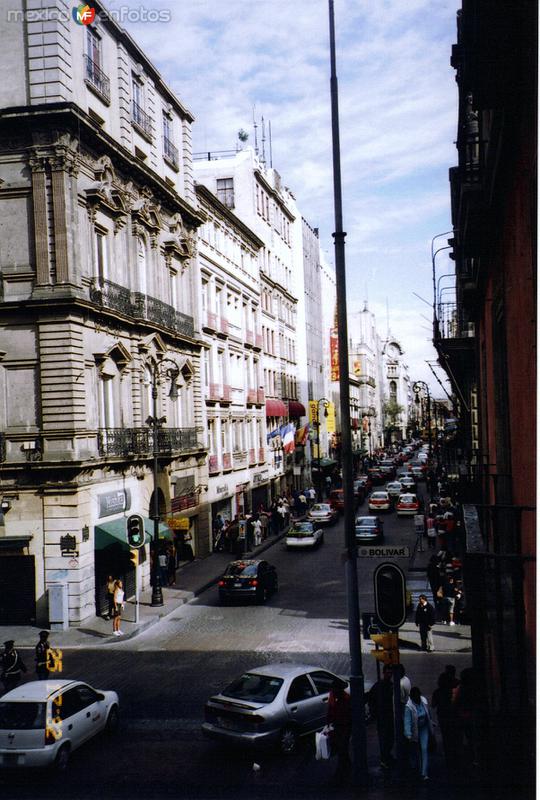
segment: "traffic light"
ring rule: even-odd
[[[398,633],[389,633],[373,634],[369,637],[374,641],[376,645],[380,645],[383,649],[379,650],[372,650],[371,653],[375,659],[383,662],[388,665],[399,665]]]
[[[404,572],[395,564],[387,562],[379,565],[375,570],[374,575],[375,607],[377,615],[383,624],[390,629],[398,629],[405,621],[407,612],[406,607],[406,584]]]
[[[137,549],[131,549],[130,552],[130,561],[132,565],[136,568],[138,566],[139,562],[139,550]]]
[[[143,546],[145,535],[143,518],[139,515],[135,514],[127,517],[126,528],[127,542],[131,548],[138,548]]]

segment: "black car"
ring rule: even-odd
[[[219,596],[221,603],[233,598],[241,598],[251,599],[259,603],[264,602],[269,596],[277,591],[278,587],[277,573],[275,567],[264,560],[242,560],[230,562],[218,583]]]

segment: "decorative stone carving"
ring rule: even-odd
[[[95,183],[89,188],[85,190],[88,214],[93,225],[95,221],[98,208],[114,219],[115,232],[121,229],[126,223],[132,203],[132,183],[122,186],[116,175],[111,159],[107,156],[103,156],[94,163],[93,168],[96,179]]]
[[[166,265],[172,272],[176,272],[173,266],[173,258],[178,259],[184,268],[186,264],[187,260],[191,257],[193,244],[190,240],[190,234],[184,224],[181,214],[177,211],[173,216],[169,224],[169,234],[164,234],[162,239],[161,248],[165,258]]]
[[[161,205],[153,202],[152,197],[152,192],[145,186],[141,191],[138,199],[132,204],[131,211],[134,235],[139,235],[143,230],[148,233],[151,247],[156,249],[160,231],[164,226],[161,214]]]

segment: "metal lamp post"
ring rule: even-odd
[[[317,453],[318,475],[318,499],[320,503],[323,500],[322,493],[321,457],[320,428],[321,424],[320,419],[320,404],[324,403],[324,417],[328,416],[329,401],[325,398],[320,398],[317,402]]]
[[[152,556],[152,574],[151,579],[152,587],[151,606],[163,606],[164,604],[158,560],[159,526],[159,508],[158,485],[159,457],[159,432],[166,421],[166,417],[158,417],[158,391],[163,379],[170,380],[169,398],[175,402],[178,397],[178,391],[176,382],[180,373],[180,368],[172,359],[166,358],[152,364],[152,409],[153,415],[146,418],[146,424],[152,429],[153,445],[153,467],[154,501],[151,517],[153,521],[153,539],[151,544]]]

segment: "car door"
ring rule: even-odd
[[[319,721],[321,717],[321,699],[316,693],[314,685],[306,674],[293,678],[287,694],[285,704],[287,714],[291,720],[295,722],[303,733],[315,730],[319,725]]]
[[[82,713],[86,722],[84,730],[84,741],[90,738],[100,731],[104,727],[106,720],[106,705],[105,701],[100,699],[102,696],[89,686],[85,684],[80,684],[76,690],[78,694]]]
[[[334,675],[324,670],[319,670],[309,673],[309,677],[313,683],[317,693],[317,698],[319,701],[318,709],[319,713],[317,727],[323,727],[326,723],[328,700],[330,690],[335,679]]]
[[[52,716],[53,726],[57,733],[60,741],[69,741],[73,750],[80,746],[85,740],[86,736],[86,730],[88,726],[84,711],[81,706],[81,701],[76,687],[72,687],[64,691],[52,700]]]

